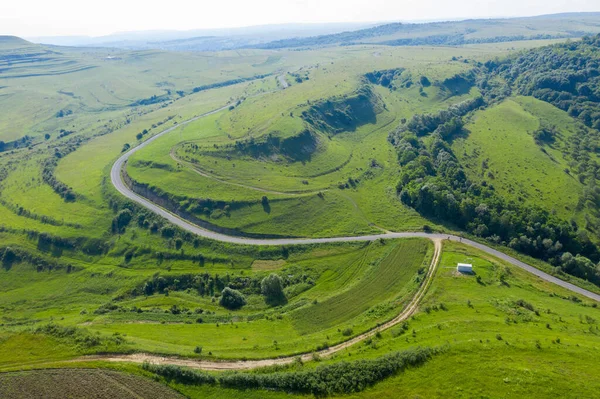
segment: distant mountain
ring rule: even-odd
[[[287,24],[215,29],[203,29],[184,31],[161,30],[153,31],[123,32],[97,37],[75,36],[33,37],[28,39],[35,43],[69,46],[78,46],[111,47],[127,49],[160,49],[176,51],[213,51],[237,48],[291,38],[306,37],[332,34],[350,30],[355,30],[373,26],[375,23],[329,23],[325,24]]]
[[[377,44],[399,46],[422,45],[457,45],[525,40],[579,37],[589,34],[595,34],[600,33],[600,13],[570,13],[530,17],[499,19],[473,19],[469,20],[425,23],[391,23],[359,30],[311,37],[283,39],[267,43],[250,46],[255,48],[268,49],[318,47],[337,45],[368,44]]]
[[[600,12],[596,13],[568,13],[516,18],[476,19],[414,23],[396,22],[378,23],[287,24],[217,29],[203,29],[184,31],[154,31],[124,32],[98,37],[51,37],[29,38],[31,42],[66,46],[107,47],[133,50],[148,49],[157,49],[169,51],[217,51],[244,48],[271,49],[319,47],[360,44],[371,44],[396,46],[455,45],[545,39],[576,38],[586,35],[600,33]]]

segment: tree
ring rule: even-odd
[[[128,225],[132,218],[132,212],[128,209],[122,209],[113,220],[113,231],[116,232],[120,232]]]
[[[236,290],[232,289],[228,287],[224,287],[220,300],[220,305],[228,309],[233,310],[240,308],[246,304],[246,300],[242,293]]]
[[[180,238],[176,238],[175,241],[175,247],[177,250],[181,249],[181,248],[183,244],[183,240]]]
[[[263,209],[266,213],[270,213],[271,210],[268,197],[266,196],[262,196],[261,203],[263,207]]]
[[[16,253],[9,247],[7,247],[2,255],[1,259],[4,266],[6,267],[10,267],[16,261],[18,257]]]
[[[280,276],[274,273],[273,273],[261,280],[261,291],[265,298],[267,302],[273,304],[277,304],[285,301],[285,295],[283,291],[283,284],[282,280]]]
[[[143,138],[143,134],[142,133],[138,133],[136,136],[137,141],[138,140],[141,140]]]
[[[48,133],[47,132],[44,136],[46,141],[47,140],[50,139],[51,135]]]
[[[6,146],[4,141],[0,141],[0,152],[4,151]]]
[[[161,229],[161,235],[165,238],[171,238],[175,236],[175,230],[173,227],[169,226],[166,226]]]

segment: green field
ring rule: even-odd
[[[447,234],[471,238],[593,292],[600,292],[600,165],[600,79],[597,72],[600,37],[578,39],[577,32],[597,32],[597,14],[553,17],[407,25],[374,34],[362,31],[228,51],[186,52],[45,46],[8,36],[0,39],[0,397],[122,397],[265,398],[294,397],[397,398],[595,397],[599,387],[600,314],[597,303],[466,245],[439,239]],[[110,178],[111,167],[123,154],[159,134],[163,135],[130,155],[121,173],[132,191],[183,219],[230,235],[282,239],[275,245],[241,245],[193,234],[116,191]],[[354,240],[356,236],[423,231],[441,234],[425,238]],[[345,241],[301,245],[285,238],[322,238],[346,237]],[[457,262],[473,263],[474,275],[455,271]],[[204,366],[210,371],[192,371],[176,365]],[[150,366],[139,359],[150,359],[173,367]],[[268,282],[276,281],[276,295],[269,291]],[[267,367],[244,371],[249,363]],[[330,357],[323,352],[343,343]]]
[[[200,345],[215,358],[258,358],[310,351],[325,341],[335,343],[346,339],[339,332],[339,328],[351,328],[355,335],[393,316],[400,311],[417,287],[419,269],[428,266],[431,249],[425,240],[402,240],[397,242],[351,245],[309,250],[289,258],[276,272],[288,279],[285,303],[276,307],[269,306],[263,297],[250,286],[244,289],[248,304],[239,310],[231,312],[221,307],[210,293],[200,294],[196,282],[186,286],[187,276],[201,276],[207,273],[215,278],[262,279],[266,273],[217,265],[174,270],[171,265],[145,266],[143,260],[130,262],[129,271],[103,273],[101,267],[90,265],[84,270],[67,273],[59,271],[40,274],[25,264],[14,266],[3,272],[2,303],[5,321],[19,330],[19,325],[42,324],[60,315],[60,324],[77,325],[106,337],[116,333],[126,337],[126,349],[192,356],[195,345]],[[170,292],[150,295],[127,295],[133,287],[143,285],[145,280],[156,274],[185,282],[170,286]],[[108,302],[114,309],[107,308],[106,300],[111,297],[118,298]],[[353,309],[344,314],[340,309]],[[388,288],[380,292],[380,285]],[[181,311],[172,312],[174,306]],[[35,295],[27,294],[34,289]]]
[[[459,139],[454,142],[454,151],[467,166],[471,178],[478,180],[488,180],[504,196],[518,201],[545,207],[551,205],[549,211],[553,211],[567,219],[580,219],[577,210],[577,204],[583,191],[583,185],[573,176],[564,171],[570,166],[560,150],[571,138],[573,126],[577,123],[565,113],[533,98],[520,97],[513,100],[509,100],[488,110],[475,114],[471,123],[466,127],[470,133],[466,139]],[[560,141],[549,147],[541,147],[534,142],[533,133],[539,127],[540,119],[549,120],[561,127]]]

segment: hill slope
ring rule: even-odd
[[[393,23],[365,29],[315,37],[287,39],[253,46],[257,48],[270,49],[362,44],[380,44],[396,46],[418,46],[457,45],[539,39],[578,37],[588,34],[594,34],[600,32],[600,13],[575,13],[573,14],[561,14],[524,18],[502,19],[483,19],[415,24],[405,23]]]

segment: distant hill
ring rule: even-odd
[[[499,19],[478,19],[458,21],[423,23],[391,23],[370,28],[327,35],[304,38],[285,39],[257,45],[252,47],[264,49],[299,48],[340,45],[367,44],[377,44],[398,46],[431,45],[457,45],[525,40],[580,37],[589,34],[595,34],[600,33],[600,13],[570,13],[521,18]]]
[[[498,19],[473,19],[457,21],[418,23],[390,22],[385,23],[284,24],[222,29],[203,29],[184,31],[155,31],[125,32],[99,37],[70,36],[30,38],[31,42],[65,46],[106,47],[135,50],[146,49],[157,49],[169,51],[217,51],[244,48],[271,49],[319,47],[360,44],[372,44],[398,46],[445,45],[458,45],[543,39],[579,38],[585,35],[600,33],[600,12],[596,13],[566,13],[529,17]]]
[[[65,46],[109,47],[127,49],[158,49],[174,51],[218,51],[257,45],[283,39],[333,34],[345,31],[361,29],[373,26],[374,23],[358,22],[360,23],[285,24],[256,26],[236,28],[208,29],[201,29],[182,31],[167,30],[163,31],[152,31],[124,32],[98,37],[72,36],[40,37],[30,38],[31,42]]]
[[[28,41],[18,37],[14,36],[0,36],[0,49],[7,49],[16,48],[34,45],[34,44]]]

